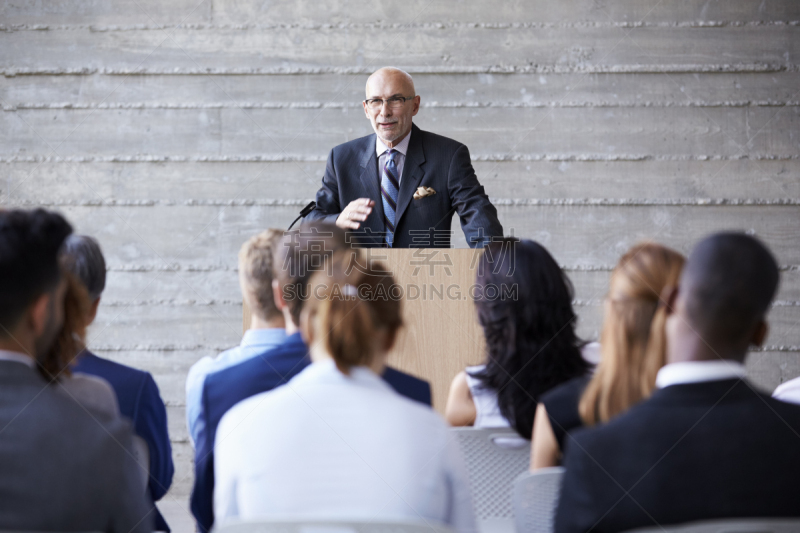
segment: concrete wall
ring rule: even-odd
[[[449,0],[295,2],[288,0],[53,0],[8,0],[0,4],[0,168],[3,205],[42,205],[65,212],[78,230],[99,237],[109,261],[109,284],[90,343],[99,354],[152,371],[167,402],[178,473],[170,496],[183,504],[191,484],[191,452],[184,425],[183,378],[193,361],[239,342],[241,320],[235,254],[244,239],[267,226],[285,227],[317,190],[328,150],[336,144],[371,132],[360,108],[366,74],[387,63],[403,67],[414,74],[423,107],[416,121],[421,127],[464,141],[509,233],[540,240],[568,270],[576,285],[582,335],[596,336],[609,271],[621,253],[641,239],[656,239],[686,252],[703,235],[723,227],[749,230],[769,243],[783,268],[781,293],[770,317],[774,325],[766,348],[750,356],[751,373],[758,384],[769,389],[800,373],[800,330],[800,3],[792,0],[688,0],[680,2],[616,0],[466,2]]]

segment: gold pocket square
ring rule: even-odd
[[[424,187],[420,186],[415,192],[412,199],[418,199],[422,198],[436,194],[436,192],[433,188],[429,187]]]

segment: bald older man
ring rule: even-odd
[[[451,247],[451,215],[457,211],[469,247],[481,247],[492,239],[503,235],[503,229],[497,217],[497,211],[486,195],[474,172],[467,147],[457,141],[421,130],[411,121],[420,108],[420,96],[416,94],[412,77],[401,69],[383,68],[368,77],[363,107],[375,133],[337,146],[330,151],[321,187],[316,196],[317,208],[306,217],[312,220],[325,220],[351,232],[356,244],[367,247]]]

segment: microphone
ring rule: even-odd
[[[288,228],[287,231],[291,230],[294,225],[302,218],[304,218],[309,214],[315,209],[316,209],[317,205],[315,201],[312,201],[304,207],[300,212],[298,217],[294,220]]]

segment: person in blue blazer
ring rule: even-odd
[[[363,107],[375,133],[334,147],[330,152],[321,187],[316,196],[316,208],[307,216],[307,220],[324,220],[351,232],[355,241],[366,247],[450,247],[452,214],[457,213],[469,247],[482,247],[496,237],[503,237],[503,228],[497,217],[497,212],[478,180],[472,166],[468,148],[457,141],[419,129],[411,121],[420,108],[420,96],[416,94],[413,80],[409,74],[397,68],[381,68],[368,78]]]
[[[153,504],[164,496],[171,485],[174,472],[171,447],[168,431],[166,410],[156,383],[150,373],[117,363],[97,356],[86,349],[80,355],[72,368],[74,372],[80,372],[103,378],[112,386],[116,394],[121,414],[133,422],[135,433],[147,443],[149,454],[149,471],[148,494]],[[94,238],[83,235],[70,235],[61,250],[67,267],[86,287],[92,302],[88,323],[94,321],[106,279],[106,267],[101,248]],[[170,528],[157,508],[153,505],[155,530],[170,532]]]
[[[286,296],[307,293],[308,280],[316,270],[304,269],[299,265],[323,265],[333,252],[346,246],[344,231],[326,224],[312,224],[319,232],[304,231],[309,225],[304,226],[300,231],[288,232],[277,249],[274,265],[277,270],[273,274],[273,291],[276,305],[284,315],[287,337],[281,345],[236,365],[208,375],[204,382],[201,400],[204,431],[198,435],[195,452],[195,480],[191,498],[191,510],[197,521],[198,530],[203,533],[210,531],[213,524],[214,456],[213,451],[217,428],[224,414],[237,403],[254,395],[271,390],[287,382],[311,362],[307,347],[300,334],[298,326],[304,298]],[[431,406],[431,391],[428,382],[387,367],[382,378],[401,395]],[[309,246],[311,241],[321,243],[321,247]]]

